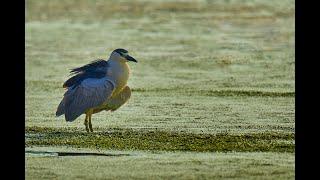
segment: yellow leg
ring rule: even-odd
[[[88,114],[86,114],[84,124],[87,132],[89,132],[88,123],[88,116],[89,118]]]
[[[92,123],[91,122],[91,118],[93,113],[91,112],[90,111],[89,118],[89,127],[91,132],[93,132]]]

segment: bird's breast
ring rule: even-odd
[[[115,95],[119,93],[127,84],[127,82],[129,78],[130,71],[129,67],[126,63],[123,63],[116,65],[110,68],[110,70],[107,74],[114,80],[116,86],[113,94]]]

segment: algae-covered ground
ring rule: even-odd
[[[295,131],[295,76],[294,1],[230,0],[221,1],[185,0],[180,1],[162,0],[151,1],[141,0],[137,1],[69,0],[27,0],[26,5],[26,91],[26,127],[25,131],[26,149],[26,179],[231,179],[294,179]],[[83,115],[71,123],[65,122],[64,117],[55,117],[55,112],[64,92],[62,85],[67,78],[70,69],[82,65],[99,58],[107,59],[111,51],[117,48],[125,48],[140,62],[130,63],[131,75],[128,84],[132,90],[132,96],[128,103],[113,113],[103,112],[93,115],[92,121],[95,132],[89,134],[85,132]]]

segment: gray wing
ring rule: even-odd
[[[65,94],[63,99],[61,103],[60,103],[63,107],[66,121],[73,121],[82,114],[89,109],[95,107],[102,105],[111,95],[115,87],[113,82],[107,78],[95,79],[97,78],[89,78],[82,81],[81,84],[74,88],[70,88]],[[57,111],[59,111],[59,106]]]

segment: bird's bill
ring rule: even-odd
[[[132,57],[128,55],[124,57],[129,61],[132,61],[137,63],[138,61]]]

